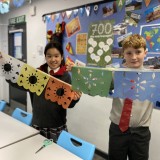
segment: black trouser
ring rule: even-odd
[[[36,125],[33,125],[31,126],[40,131],[40,134],[48,139],[54,139],[52,140],[56,143],[60,134],[63,130],[68,131],[68,130],[66,125],[59,126],[61,127],[53,128],[42,128]]]
[[[109,160],[127,160],[127,155],[129,159],[130,160],[148,160],[149,156],[149,144],[151,136],[150,132],[149,127],[140,127],[130,128],[125,132],[121,132],[118,125],[111,123],[109,131]]]

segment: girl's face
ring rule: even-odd
[[[58,68],[58,66],[59,68],[63,59],[63,56],[62,58],[60,51],[55,48],[51,48],[47,50],[45,58],[48,65],[52,70],[53,68],[53,70]]]
[[[147,51],[143,49],[145,48],[140,48],[136,49],[131,47],[127,48],[124,50],[124,58],[126,61],[124,65],[129,68],[139,68],[143,66],[143,62],[147,52]]]

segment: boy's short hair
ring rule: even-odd
[[[140,48],[144,48],[145,51],[146,49],[146,41],[141,35],[137,34],[133,34],[129,36],[124,39],[122,43],[122,47],[123,51],[127,48],[132,47],[136,49]]]

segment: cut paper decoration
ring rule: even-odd
[[[0,13],[2,14],[10,12],[9,11],[9,6],[10,8],[9,4],[10,6],[10,0],[2,0],[4,1],[0,1]]]
[[[152,0],[144,0],[145,2],[146,7],[148,7],[151,1]]]
[[[104,97],[108,96],[109,91],[112,79],[112,72],[104,69],[93,68],[85,67],[80,67],[74,66],[72,69],[72,86],[73,90],[81,91],[86,94],[93,96],[99,95],[100,96]]]
[[[123,99],[127,98],[131,98],[133,100],[137,99],[141,101],[148,100],[154,103],[159,100],[160,94],[158,90],[160,89],[160,85],[159,81],[160,73],[158,72],[123,72],[118,71],[120,72],[115,72],[114,77],[114,90],[113,97],[118,97]]]
[[[94,13],[97,14],[98,14],[99,6],[98,5],[94,5]]]
[[[91,6],[87,5],[85,8],[87,16],[90,16],[91,12]]]
[[[24,4],[25,0],[13,0],[13,5],[18,8],[19,7],[20,7]]]
[[[23,86],[26,89],[31,90],[29,91],[34,92],[38,95],[40,95],[44,89],[47,84],[48,81],[50,76],[46,74],[45,74],[41,71],[34,68],[26,64],[24,65],[23,66],[21,70],[20,75],[18,79],[17,83],[19,86]]]
[[[88,36],[87,55],[87,64],[90,65],[94,66],[107,67],[105,66],[111,63],[111,53],[113,41],[113,25],[114,21],[104,20],[103,21],[99,21],[91,23],[90,23]]]
[[[68,11],[66,11],[66,15],[69,20],[72,14],[72,10]]]
[[[120,11],[121,11],[121,10],[125,3],[125,0],[117,0],[116,3],[117,1],[117,5]]]
[[[70,42],[68,42],[66,46],[66,50],[67,50],[69,54],[73,55],[73,50]]]
[[[60,13],[56,13],[55,17],[56,15],[56,20],[58,21],[60,17]]]
[[[48,24],[51,18],[51,15],[47,15],[44,17],[46,17],[46,21]]]
[[[75,18],[78,14],[78,9],[74,9],[73,12]]]
[[[45,89],[47,84],[49,80],[52,76],[46,73],[32,67],[6,54],[2,54],[0,51],[0,75],[5,76],[6,79],[12,81],[10,82],[16,83],[20,86],[21,86],[28,91],[35,93],[39,96],[42,92],[43,91],[47,91],[43,89]],[[71,89],[71,85],[62,81],[58,79],[54,78],[54,85],[48,85],[50,90],[54,91],[57,90],[57,86],[62,86],[60,87],[64,89],[64,93],[62,97],[58,97],[58,103],[62,105],[63,108],[67,108],[72,100],[74,95],[74,93]],[[63,102],[59,102],[60,98],[61,100],[63,97]],[[48,97],[49,100],[50,98],[52,102],[52,97]],[[59,93],[59,89],[56,93],[58,94]],[[53,80],[52,77],[51,80]],[[55,98],[54,101],[55,103]]]
[[[79,11],[80,11],[80,15],[83,16],[85,11],[85,8],[80,8]]]
[[[55,14],[52,14],[51,17],[52,22],[54,22],[55,18]]]
[[[74,96],[74,92],[71,91],[71,86],[66,83],[61,83],[60,81],[53,77],[51,77],[48,82],[47,86],[46,87],[45,98],[52,101],[53,102],[57,102],[60,106],[61,104],[64,109],[68,108],[68,107],[70,104]],[[54,89],[53,87],[54,85]]]
[[[63,20],[64,20],[66,13],[67,12],[62,12],[61,15]]]
[[[16,58],[13,58],[6,54],[3,54],[3,56],[0,52],[0,75],[5,76],[6,79],[12,81],[10,82],[16,83],[19,76],[19,75],[21,68],[24,64],[24,63],[20,61],[15,59]]]

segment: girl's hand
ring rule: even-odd
[[[72,67],[75,66],[74,62],[68,62],[66,65],[66,71],[71,71]]]
[[[82,94],[82,92],[80,92],[74,91],[74,96],[73,100],[76,100],[80,99],[80,98]]]

